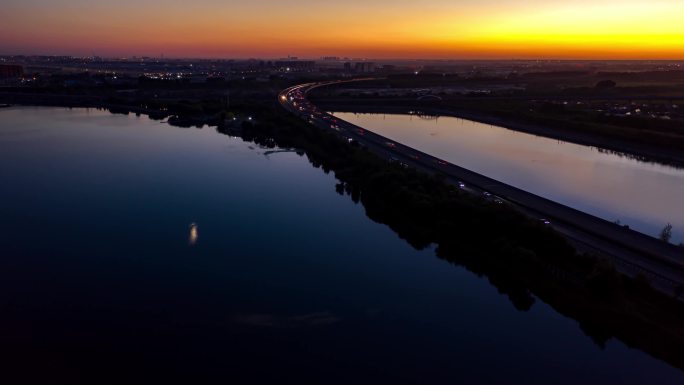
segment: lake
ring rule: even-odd
[[[151,119],[90,109],[12,107],[0,110],[0,331],[3,377],[10,383],[302,383],[348,384],[353,383],[433,384],[474,383],[501,384],[682,384],[684,372],[613,339],[602,349],[583,333],[576,321],[566,318],[538,299],[530,311],[520,312],[485,279],[437,258],[433,249],[416,251],[387,227],[369,220],[362,206],[335,192],[336,180],[292,151],[275,153],[209,128],[177,128]]]

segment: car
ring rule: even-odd
[[[391,148],[396,148],[396,144],[392,142],[386,142],[386,145]]]
[[[463,182],[458,182],[459,188],[464,189],[466,186]]]
[[[548,220],[544,218],[540,219],[541,222],[546,225],[550,225],[551,222]]]

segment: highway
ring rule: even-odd
[[[529,216],[546,223],[565,236],[578,250],[596,253],[611,259],[618,270],[629,276],[644,275],[651,281],[653,287],[669,295],[673,294],[678,286],[684,286],[684,248],[667,243],[641,233],[522,190],[450,163],[340,119],[318,108],[307,100],[307,94],[313,89],[346,81],[301,84],[284,90],[278,96],[280,104],[287,110],[323,130],[332,132],[349,142],[355,141],[380,157],[430,173],[439,173],[445,175],[449,183],[484,198],[512,206]]]

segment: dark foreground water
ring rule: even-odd
[[[368,221],[362,207],[335,193],[335,180],[294,153],[270,153],[210,129],[182,129],[143,118],[90,110],[16,108],[0,110],[0,351],[1,378],[8,384],[35,383],[181,383],[416,384],[478,383],[493,384],[682,384],[684,373],[612,339],[603,351],[584,335],[575,321],[562,317],[539,300],[529,312],[519,312],[485,280],[436,258],[433,250],[415,251],[385,226]]]

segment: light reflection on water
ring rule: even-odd
[[[625,383],[682,384],[683,372],[613,338],[600,349],[578,324],[541,301],[522,313],[486,279],[436,258],[434,247],[417,252],[388,227],[368,219],[363,206],[335,192],[335,177],[311,166],[306,157],[288,151],[266,157],[259,148],[211,129],[182,129],[147,119],[84,109],[20,108],[0,111],[0,311],[0,350],[5,370],[22,375],[23,380],[3,383],[74,383],[65,377],[94,378],[87,383],[125,383],[146,373],[152,383],[270,383],[283,382],[339,384],[466,383],[509,384],[514,377],[527,384]],[[198,240],[199,222],[202,226],[202,241],[188,248],[189,240]],[[28,376],[49,377],[43,381],[25,381]]]
[[[647,163],[595,148],[532,135],[503,128],[452,117],[440,117],[436,119],[423,119],[411,115],[335,113],[340,118],[471,170],[553,200],[612,221],[618,221],[644,233],[655,236],[668,222],[673,225],[673,242],[684,242],[684,206],[680,203],[684,193],[684,170],[661,164]]]
[[[188,242],[190,246],[194,246],[197,242],[198,238],[198,228],[197,224],[193,222],[193,223],[190,224],[189,229],[190,229],[189,234]]]

